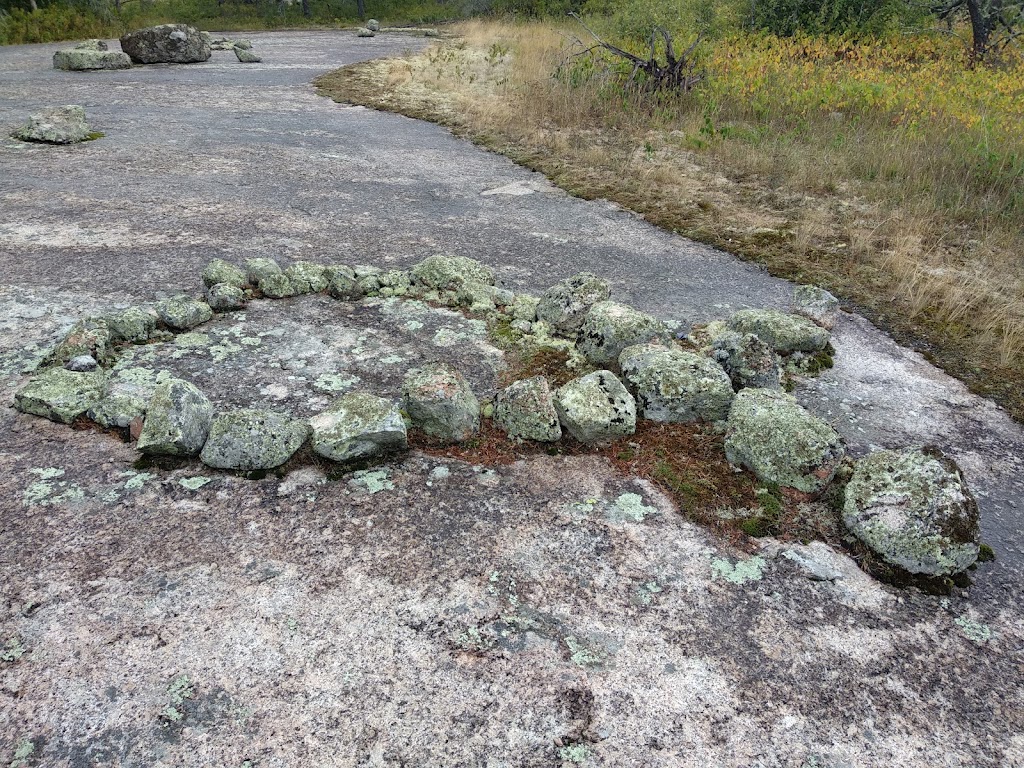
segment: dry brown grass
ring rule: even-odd
[[[996,203],[966,189],[948,145],[909,143],[883,121],[864,120],[843,130],[844,145],[835,146],[833,118],[803,126],[798,136],[781,130],[751,138],[741,102],[721,110],[736,131],[701,142],[704,114],[684,97],[654,105],[641,97],[613,97],[607,82],[597,77],[571,87],[553,75],[566,60],[566,41],[575,31],[553,25],[469,21],[458,26],[458,38],[404,59],[372,62],[325,76],[317,84],[334,97],[438,121],[545,174],[570,191],[588,198],[607,197],[641,213],[651,222],[766,264],[775,274],[828,287],[975,388],[1004,402],[1019,420],[1024,414],[1024,240],[1019,221],[989,214]]]

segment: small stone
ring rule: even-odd
[[[512,437],[543,442],[554,442],[560,440],[562,433],[558,413],[555,408],[552,393],[546,378],[539,376],[514,382],[497,394],[494,410],[494,421]]]
[[[157,311],[160,318],[168,327],[175,331],[183,331],[188,330],[208,321],[212,318],[213,314],[212,310],[206,302],[183,296],[179,296],[160,302],[157,306]]]
[[[669,423],[685,423],[703,420],[713,422],[727,418],[734,393],[728,375],[713,360],[681,349],[654,344],[641,344],[625,348],[618,359],[624,378],[636,395],[638,410],[643,417],[650,420]]]
[[[365,27],[358,27],[357,30],[357,37],[364,38],[371,38],[375,36],[375,32]]]
[[[653,317],[625,305],[609,301],[595,303],[588,311],[578,333],[577,348],[593,365],[617,365],[619,356],[626,347],[653,341],[671,341],[671,334],[665,324]]]
[[[569,382],[555,392],[554,403],[562,426],[578,441],[585,444],[597,444],[609,442],[619,437],[634,434],[636,426],[636,402],[619,380],[611,371],[599,370]]]
[[[403,384],[403,406],[413,425],[432,437],[451,442],[463,442],[478,433],[480,428],[480,405],[463,374],[447,365],[436,363],[408,371]]]
[[[365,294],[356,279],[355,272],[351,267],[342,265],[325,266],[324,276],[327,281],[327,291],[333,298],[341,300],[358,300]]]
[[[294,263],[287,268],[284,273],[287,277],[295,294],[319,293],[327,288],[329,282],[325,276],[325,266],[304,261]]]
[[[843,521],[847,528],[886,562],[912,574],[932,576],[950,576],[963,571],[976,561],[979,553],[979,513],[978,506],[955,462],[934,448],[878,451],[858,461],[845,491]]]
[[[243,409],[219,415],[213,420],[208,437],[201,453],[202,462],[214,468],[249,471],[275,468],[287,462],[302,445],[308,436],[309,428],[307,424],[280,413],[258,409]]]
[[[136,447],[145,454],[179,456],[193,456],[199,453],[207,439],[213,416],[213,406],[207,397],[191,383],[180,379],[169,379],[155,388],[154,393],[147,406],[144,424]]]
[[[786,393],[767,389],[743,389],[736,396],[730,411],[725,446],[726,457],[731,464],[751,469],[760,480],[814,495],[820,493],[831,481],[845,455],[845,448],[841,437],[831,426],[811,414]]]
[[[206,300],[212,310],[216,312],[222,312],[243,309],[246,303],[245,291],[238,287],[224,283],[220,283],[209,287],[206,292]]]
[[[436,291],[456,290],[465,283],[481,283],[487,285],[495,285],[495,276],[493,270],[480,262],[466,257],[447,255],[434,255],[425,259],[413,267],[411,274],[413,281]]]
[[[310,419],[313,449],[319,455],[334,461],[341,462],[370,458],[405,449],[408,444],[405,423],[400,412],[391,402],[367,393],[350,393],[340,397],[325,411]]]
[[[75,48],[75,49],[55,51],[52,60],[54,69],[68,71],[124,70],[133,67],[130,57],[122,51],[116,51],[83,49]]]
[[[53,108],[31,116],[27,124],[13,134],[14,138],[24,141],[54,144],[65,144],[78,143],[90,137],[91,130],[87,123],[84,108],[77,105],[69,105],[63,107]]]
[[[108,326],[112,339],[116,341],[123,341],[135,344],[144,344],[153,336],[156,330],[157,317],[155,312],[150,312],[138,307],[130,307],[121,311],[108,315],[104,318]]]
[[[728,319],[727,326],[734,331],[754,334],[769,345],[781,355],[797,351],[808,352],[818,352],[824,350],[829,341],[830,333],[803,317],[772,309],[757,310],[751,309],[738,311]]]
[[[278,275],[282,273],[281,268],[275,260],[268,258],[251,258],[246,260],[245,265],[245,273],[247,282],[251,285],[258,287],[263,279],[272,275]]]
[[[817,286],[811,285],[801,285],[794,288],[793,303],[793,312],[807,318],[816,324],[830,331],[834,328],[839,313],[839,300],[829,292]]]
[[[38,416],[57,422],[69,424],[84,413],[103,396],[105,376],[102,370],[97,369],[87,372],[70,371],[60,367],[54,367],[46,370],[36,376],[15,394],[15,407],[21,412]]]
[[[266,298],[277,299],[290,297],[296,295],[297,292],[286,274],[282,273],[270,274],[260,279],[258,286],[260,290]]]
[[[369,19],[366,23],[365,27],[371,31],[376,32],[380,31],[381,26],[379,21],[375,19]]]
[[[207,288],[220,284],[233,286],[243,290],[247,285],[248,281],[245,272],[234,264],[218,258],[211,261],[203,268],[201,275],[203,283]]]
[[[771,346],[753,334],[728,331],[714,340],[711,357],[720,364],[729,377],[733,386],[737,391],[746,387],[782,389],[782,374],[780,358]]]
[[[233,49],[237,59],[240,63],[262,63],[262,58],[251,50],[241,47],[236,44]]]
[[[587,272],[582,272],[555,285],[546,290],[534,308],[536,318],[549,324],[553,333],[574,339],[582,324],[586,315],[594,304],[608,300],[612,294],[607,281]],[[523,319],[533,320],[535,318],[527,317]]]
[[[95,370],[98,366],[96,359],[90,355],[80,355],[74,357],[65,364],[65,369],[77,372],[87,372]]]

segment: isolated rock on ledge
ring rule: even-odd
[[[132,65],[131,60],[128,55],[120,51],[113,51],[94,49],[84,49],[77,48],[56,51],[53,56],[53,67],[58,70],[71,71],[118,70],[130,69]]]
[[[313,417],[309,423],[312,430],[312,447],[317,454],[334,461],[343,462],[370,458],[405,449],[408,443],[405,423],[398,409],[389,401],[371,394],[361,393],[348,393],[340,397],[325,411]]]
[[[910,449],[902,451],[878,451],[858,461],[852,478],[846,487],[843,520],[848,529],[886,562],[912,574],[932,576],[949,576],[963,571],[976,561],[979,551],[979,512],[977,504],[956,464],[936,449]]]
[[[78,105],[69,105],[47,110],[31,116],[27,124],[13,134],[14,138],[24,141],[54,144],[69,144],[81,142],[90,137],[91,132],[86,120],[84,108]]]
[[[199,30],[184,24],[165,24],[135,31],[120,37],[120,43],[123,51],[128,54],[133,62],[143,64],[166,63],[195,63],[207,61],[212,56],[210,45],[203,37]]]
[[[730,410],[725,447],[726,456],[731,464],[751,469],[760,480],[813,495],[820,493],[831,480],[845,455],[845,447],[839,434],[829,425],[804,409],[792,396],[780,391],[765,389],[744,389],[737,394]]]

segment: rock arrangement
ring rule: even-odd
[[[66,424],[85,417],[104,427],[128,429],[140,452],[153,456],[196,457],[213,468],[243,471],[268,470],[286,463],[307,442],[316,454],[335,463],[372,460],[407,448],[409,428],[442,443],[460,443],[476,438],[486,417],[513,439],[551,443],[569,436],[583,445],[600,446],[635,433],[639,419],[665,423],[710,422],[725,431],[725,454],[732,465],[750,470],[760,481],[812,499],[824,493],[848,459],[841,435],[784,391],[787,375],[810,375],[831,363],[830,328],[834,325],[839,302],[813,285],[796,288],[793,312],[748,309],[698,329],[679,342],[665,322],[612,299],[608,282],[587,272],[572,276],[534,297],[499,288],[492,268],[469,258],[437,254],[406,270],[296,262],[284,269],[272,259],[252,258],[242,268],[218,258],[202,269],[203,299],[182,296],[79,321],[50,353],[41,371],[14,396],[18,410]],[[203,325],[216,313],[240,309],[253,297],[280,299],[310,293],[325,293],[342,302],[370,296],[413,298],[487,317],[492,327],[525,349],[559,349],[579,375],[556,389],[541,375],[514,381],[482,405],[464,376],[446,363],[432,363],[407,371],[398,403],[369,392],[348,392],[307,422],[283,413],[253,408],[217,413],[207,396],[191,383],[163,373],[145,376],[130,368],[107,375],[121,348],[167,338]],[[954,462],[933,450],[914,449],[902,452],[880,451],[856,462],[847,488],[843,518],[849,531],[886,563],[910,573],[944,577],[969,567],[978,557],[978,508]]]

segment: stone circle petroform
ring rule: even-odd
[[[978,508],[956,464],[934,449],[883,450],[851,463],[841,435],[785,391],[792,377],[812,375],[831,364],[830,333],[839,305],[827,292],[809,285],[796,288],[794,312],[749,308],[695,329],[681,340],[668,323],[612,299],[608,282],[587,272],[567,278],[536,297],[498,287],[493,269],[463,256],[434,255],[407,270],[296,262],[283,269],[274,259],[250,258],[242,267],[216,258],[202,270],[203,298],[179,296],[78,321],[49,354],[38,373],[14,395],[18,410],[68,425],[85,418],[104,428],[127,430],[141,454],[196,459],[213,468],[246,472],[269,470],[286,464],[306,445],[321,458],[342,464],[380,460],[408,448],[410,429],[444,445],[480,439],[482,421],[488,419],[511,440],[551,443],[570,438],[585,446],[603,446],[634,434],[641,420],[671,424],[708,423],[725,434],[725,456],[734,467],[751,471],[760,482],[812,500],[826,492],[845,466],[850,467],[842,516],[848,531],[888,565],[912,574],[946,577],[972,566],[979,553]],[[385,298],[455,308],[485,319],[490,330],[516,351],[557,350],[575,377],[556,388],[542,375],[513,381],[482,402],[463,373],[445,361],[407,369],[398,402],[369,391],[348,391],[309,419],[276,410],[248,407],[220,412],[197,386],[168,372],[128,368],[109,375],[123,350],[189,333],[221,313],[242,309],[253,299],[285,299],[319,292],[344,303]]]

